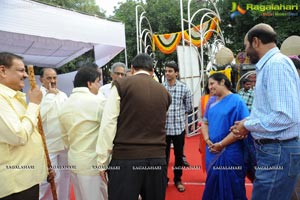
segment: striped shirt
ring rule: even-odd
[[[177,80],[176,80],[175,84],[171,87],[172,86],[169,86],[168,82],[164,82],[163,84],[168,91],[172,97],[172,102],[167,113],[166,128],[167,135],[180,135],[185,128],[185,114],[192,111],[192,104],[191,93],[187,86],[182,82]]]
[[[244,124],[246,129],[250,130],[255,140],[264,138],[284,140],[299,136],[300,134],[300,81],[295,67],[290,59],[279,52],[279,48],[275,47],[267,52],[259,61],[256,65],[256,70],[257,78],[251,115]]]

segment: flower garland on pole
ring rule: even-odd
[[[169,54],[173,53],[176,49],[177,46],[182,38],[181,30],[180,32],[163,34],[155,34],[153,35],[153,39],[152,50],[155,51],[156,47],[163,53],[165,54]],[[188,42],[190,37],[193,44],[195,46],[199,47],[209,40],[213,33],[214,32],[210,31],[205,35],[205,37],[203,41],[200,40],[200,31],[206,32],[208,30],[215,30],[219,22],[217,18],[215,17],[205,22],[201,25],[195,26],[197,27],[192,28],[190,36],[188,30],[184,30],[184,37]]]

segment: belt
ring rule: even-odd
[[[283,143],[288,142],[293,140],[297,140],[298,138],[299,137],[295,137],[288,139],[284,140],[274,139],[258,139],[254,140],[257,144],[261,145],[265,144],[278,143]]]

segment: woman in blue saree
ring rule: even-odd
[[[220,73],[215,73],[209,77],[208,83],[212,96],[208,102],[203,120],[202,131],[206,144],[206,162],[207,176],[205,189],[203,195],[203,200],[242,200],[247,199],[246,197],[245,182],[246,170],[244,158],[244,144],[242,138],[239,138],[229,131],[235,121],[239,121],[250,115],[246,105],[240,96],[231,92],[232,88],[231,83],[225,75]]]

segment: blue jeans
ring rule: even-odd
[[[297,176],[300,172],[300,141],[294,140],[287,142],[259,145],[255,143],[257,160],[257,165],[255,174],[256,178],[254,182],[253,187],[252,199],[255,200],[272,200],[270,199],[290,200],[296,184]]]
[[[297,179],[296,186],[294,190],[293,195],[292,194],[291,200],[299,200],[300,198],[300,174],[299,174]]]

